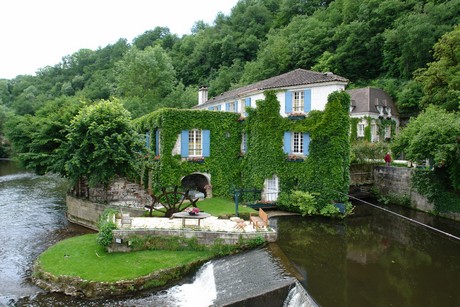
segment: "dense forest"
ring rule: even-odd
[[[60,63],[41,68],[35,76],[20,75],[10,80],[0,80],[0,158],[13,151],[23,153],[52,150],[62,142],[62,131],[81,107],[97,100],[117,98],[135,119],[161,107],[187,108],[197,103],[197,86],[208,85],[211,97],[233,88],[299,68],[321,71],[331,71],[350,80],[350,87],[373,85],[384,89],[393,96],[402,115],[406,117],[414,116],[430,105],[437,105],[449,112],[459,110],[460,76],[460,0],[239,0],[228,16],[218,13],[212,26],[198,20],[193,27],[191,34],[180,37],[163,26],[145,31],[130,42],[122,38],[112,44],[96,50],[82,49],[63,57]],[[31,167],[40,170],[41,161]],[[12,149],[9,145],[8,138],[14,139]],[[46,140],[39,138],[46,134]]]

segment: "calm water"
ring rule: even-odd
[[[363,205],[357,205],[355,216],[340,222],[319,218],[304,219],[297,217],[281,218],[277,220],[279,232],[279,240],[278,244],[300,273],[304,279],[301,283],[320,305],[325,306],[460,306],[460,241],[453,240],[379,210]],[[449,223],[438,221],[433,224],[443,225],[460,234],[459,228]]]
[[[354,216],[344,221],[334,221],[318,218],[281,217],[270,220],[279,231],[279,246],[298,272],[302,284],[321,306],[460,306],[460,243],[391,215],[365,205],[358,205]],[[86,229],[70,224],[66,221],[64,198],[66,187],[65,181],[55,176],[37,176],[21,171],[10,162],[0,161],[0,250],[0,305],[41,306],[131,306],[135,305],[150,306],[152,293],[139,294],[134,297],[117,300],[89,301],[72,299],[63,295],[47,294],[30,284],[30,267],[38,255],[49,246],[66,237],[87,233]],[[460,228],[457,224],[418,213],[397,208],[403,213],[422,220],[460,236]]]

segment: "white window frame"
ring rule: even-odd
[[[304,101],[305,103],[304,91],[294,91],[292,96],[293,98],[292,106],[292,110],[294,113],[303,112],[304,112]]]
[[[262,195],[262,200],[264,201],[273,202],[277,201],[279,192],[279,180],[277,176],[273,174],[273,177],[265,179],[264,185],[264,189]]]
[[[385,126],[385,138],[391,138],[391,126]]]
[[[174,146],[172,151],[172,155],[180,155],[181,153],[181,134],[178,134],[175,145]]]
[[[304,147],[303,140],[303,133],[299,132],[292,132],[291,135],[291,154],[296,155],[303,155],[303,145]]]
[[[247,135],[244,131],[242,134],[241,149],[240,147],[241,153],[245,154],[247,150],[246,145],[247,147]]]
[[[191,157],[202,157],[203,151],[203,143],[202,130],[198,129],[193,129],[188,131],[188,156]]]
[[[379,138],[378,127],[376,123],[372,123],[371,126],[371,141],[374,142],[378,142],[379,140]]]
[[[236,106],[237,102],[233,101],[234,102],[230,102],[229,105],[229,112],[234,112],[235,114],[236,110]]]
[[[365,125],[364,123],[358,123],[357,128],[357,136],[360,137],[364,137]]]

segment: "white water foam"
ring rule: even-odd
[[[298,282],[296,282],[296,286],[291,289],[283,305],[283,307],[316,307],[318,306]]]
[[[216,289],[213,264],[210,262],[208,262],[199,270],[193,283],[174,287],[170,289],[170,293],[178,304],[178,306],[191,306],[196,307],[207,306],[211,306],[216,298],[217,293]]]
[[[208,262],[200,268],[195,277],[193,283],[175,286],[162,293],[150,298],[149,302],[155,305],[181,307],[204,307],[213,306],[213,303],[216,298],[217,294],[214,275],[214,268],[212,263]]]

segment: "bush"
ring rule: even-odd
[[[115,223],[114,222],[114,217],[117,212],[118,214],[118,211],[114,209],[109,208],[105,210],[104,211],[99,220],[98,224],[99,232],[96,239],[98,244],[99,244],[104,247],[108,246],[112,243],[113,237],[112,229],[113,230],[117,228]]]
[[[309,215],[313,215],[318,214],[320,209],[317,202],[315,198],[316,195],[319,195],[316,193],[312,193],[300,191],[293,191],[291,195],[291,197],[292,205],[299,208],[299,210],[302,216]]]
[[[389,150],[389,146],[388,143],[379,142],[375,143],[364,141],[360,141],[352,144],[351,149],[351,155],[353,159],[352,163],[353,162],[362,163],[367,163],[371,162],[375,160],[382,160],[385,155]]]

